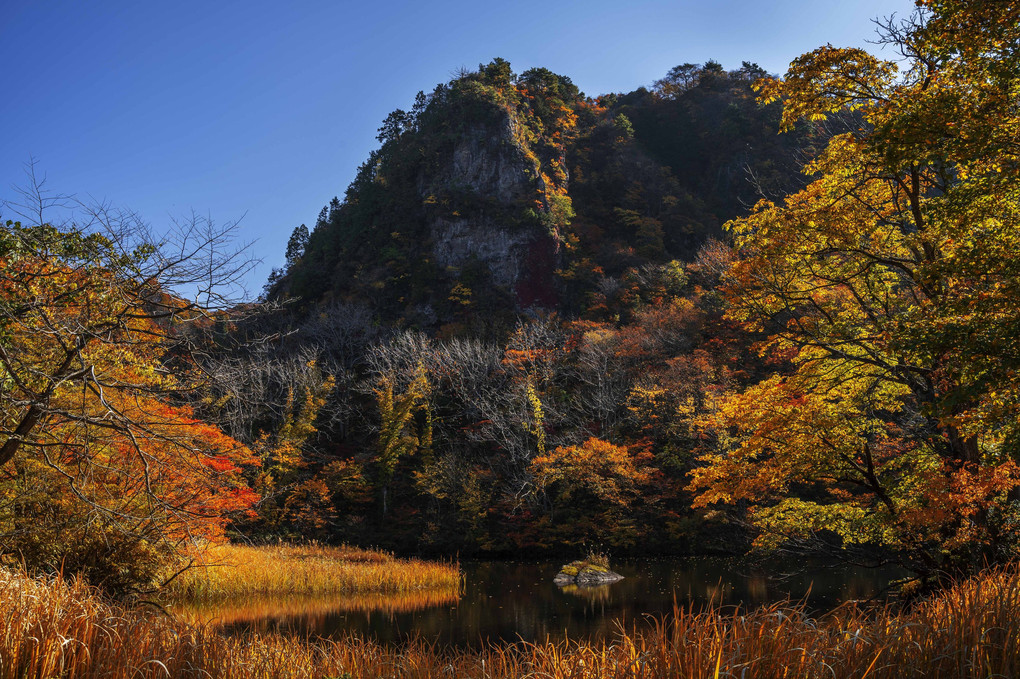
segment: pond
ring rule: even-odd
[[[816,566],[789,574],[790,564],[751,565],[746,562],[704,557],[680,559],[637,559],[613,563],[613,569],[626,577],[621,582],[590,589],[557,587],[552,581],[562,562],[463,562],[464,586],[459,598],[451,594],[360,595],[335,599],[294,599],[219,605],[214,608],[179,610],[184,617],[217,623],[229,634],[252,630],[332,637],[354,632],[388,643],[398,643],[415,634],[444,645],[470,646],[485,642],[533,641],[611,637],[622,626],[647,625],[650,619],[671,613],[674,605],[698,607],[710,602],[749,607],[790,599],[805,599],[810,609],[822,612],[844,601],[882,597],[890,581],[905,575],[896,569],[869,569],[848,566],[828,567]]]

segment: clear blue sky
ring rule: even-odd
[[[250,285],[257,293],[272,266],[281,266],[288,234],[302,221],[311,227],[321,207],[343,191],[375,143],[376,128],[391,109],[410,107],[415,93],[446,81],[458,67],[472,68],[497,56],[508,59],[517,72],[539,65],[568,76],[588,95],[629,91],[652,82],[677,63],[716,60],[729,70],[752,60],[770,72],[782,73],[792,58],[821,44],[864,46],[874,35],[873,18],[912,10],[912,0],[630,0],[466,2],[462,0],[354,2],[200,2],[0,0],[0,59],[4,100],[0,110],[0,198],[11,198],[10,185],[23,182],[22,167],[33,156],[55,190],[106,199],[139,212],[156,227],[193,209],[218,221],[241,219],[242,233],[263,260]]]

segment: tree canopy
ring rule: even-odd
[[[784,129],[803,119],[851,121],[804,170],[814,181],[780,203],[761,201],[749,217],[729,223],[741,256],[727,276],[731,316],[762,335],[761,353],[791,361],[789,373],[773,375],[727,401],[714,425],[735,433],[729,450],[706,456],[691,485],[700,492],[699,503],[748,501],[763,543],[832,538],[842,547],[890,547],[903,563],[932,578],[1006,556],[1016,545],[1020,448],[1018,436],[1017,326],[1020,310],[1016,251],[1020,241],[1020,113],[1015,105],[1020,93],[1020,25],[1017,2],[925,2],[909,20],[884,24],[883,40],[901,52],[901,62],[879,60],[863,50],[822,47],[795,60],[785,77],[760,83],[762,101],[782,100]]]
[[[110,212],[92,212],[94,229],[8,221],[0,235],[0,550],[16,554],[30,566],[80,572],[114,589],[153,581],[164,567],[195,541],[221,538],[230,513],[248,509],[256,498],[240,475],[240,466],[256,462],[246,448],[194,415],[183,397],[193,386],[194,364],[188,350],[196,345],[187,327],[210,323],[217,312],[217,277],[229,282],[242,266],[234,253],[220,250],[225,231],[192,221],[176,240],[152,241],[135,222],[107,218]],[[205,302],[188,301],[172,293],[178,284],[204,294]]]

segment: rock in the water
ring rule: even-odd
[[[576,561],[562,567],[560,572],[554,578],[554,583],[559,586],[576,585],[584,587],[589,587],[613,583],[623,579],[623,576],[611,570],[607,567],[587,562],[580,562]]]

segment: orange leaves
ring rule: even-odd
[[[577,542],[595,538],[612,541],[630,541],[637,535],[626,527],[632,520],[634,507],[650,489],[650,485],[660,474],[651,467],[651,455],[645,452],[631,453],[627,447],[617,446],[598,438],[590,438],[579,446],[558,447],[549,453],[535,457],[530,464],[537,490],[551,500],[554,516],[558,514],[562,524],[560,531],[567,542]]]
[[[528,372],[531,367],[537,365],[544,365],[555,359],[559,352],[552,349],[537,347],[531,347],[521,350],[509,348],[505,351],[502,360],[503,365],[518,371]]]
[[[759,514],[760,526],[782,535],[807,518],[798,511],[846,511],[860,516],[862,521],[871,521],[868,512],[884,512],[896,507],[895,478],[904,472],[903,461],[890,460],[883,452],[890,432],[869,414],[878,411],[895,412],[897,389],[877,383],[866,371],[822,362],[803,365],[798,373],[787,378],[775,376],[723,401],[717,416],[706,418],[704,425],[719,430],[726,452],[703,456],[704,466],[692,471],[689,489],[699,493],[694,505],[700,507],[743,500],[768,506],[799,488],[813,488],[811,496],[824,499],[824,504],[785,503],[783,510]],[[853,526],[845,524],[848,536]]]
[[[973,549],[980,545],[991,545],[993,539],[985,525],[988,513],[1009,512],[1009,493],[1020,486],[1020,468],[1013,460],[994,467],[967,466],[957,469],[946,463],[918,483],[911,504],[902,511],[899,520],[903,527],[903,533],[909,540],[936,540],[947,550]]]
[[[191,409],[181,404],[180,394],[189,387],[187,348],[176,334],[174,315],[188,310],[189,305],[166,294],[153,280],[132,278],[150,245],[127,255],[101,237],[42,226],[8,225],[0,240],[0,328],[0,373],[8,377],[0,394],[0,442],[4,466],[11,461],[19,468],[18,502],[0,507],[0,519],[34,525],[56,555],[63,549],[73,551],[83,532],[106,544],[137,544],[142,552],[172,553],[186,540],[221,537],[230,513],[248,509],[257,499],[241,477],[241,466],[259,463],[250,451],[215,427],[196,419]],[[43,489],[55,508],[51,511],[33,509],[37,489]]]
[[[626,497],[635,491],[637,487],[650,481],[652,472],[649,468],[637,466],[640,461],[629,454],[627,447],[617,446],[597,438],[590,438],[579,446],[558,447],[550,453],[533,458],[532,468],[536,476],[536,484],[541,488],[547,488],[555,483],[563,484],[559,495],[565,500],[578,493],[589,493],[601,501],[621,505],[634,499]]]

